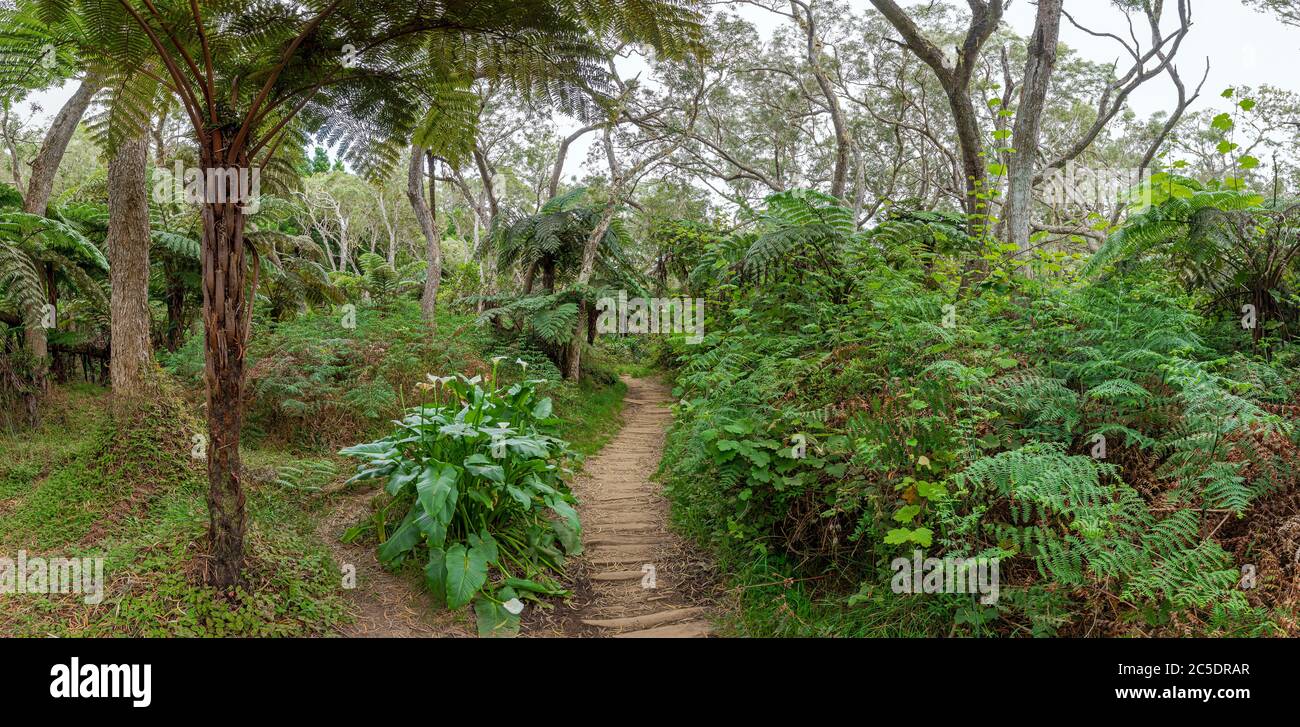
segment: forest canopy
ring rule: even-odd
[[[1245,0],[1227,9],[1191,0],[897,2],[893,0],[479,0],[475,2],[17,0],[0,6],[0,552],[100,553],[107,561],[106,601],[4,604],[0,628],[24,634],[307,635],[347,633],[384,594],[355,584],[357,572],[416,598],[445,621],[403,628],[477,633],[815,636],[1296,636],[1300,590],[1299,397],[1300,90],[1214,73],[1218,59],[1196,56],[1203,14],[1300,32],[1300,6],[1292,0]],[[188,616],[159,627],[155,615],[181,608]],[[664,609],[634,600],[657,588]]]

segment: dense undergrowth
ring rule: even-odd
[[[105,593],[100,604],[87,604],[79,594],[9,596],[0,615],[0,633],[36,636],[303,636],[331,634],[350,619],[342,571],[329,545],[346,533],[322,531],[336,496],[346,496],[361,484],[344,487],[352,463],[337,454],[337,447],[382,433],[403,408],[419,402],[428,375],[479,374],[490,369],[486,340],[474,329],[472,316],[440,314],[438,335],[430,336],[420,321],[418,303],[398,300],[356,311],[356,328],[340,328],[340,317],[324,310],[270,326],[255,339],[248,389],[250,419],[243,454],[249,526],[246,588],[224,594],[200,585],[208,521],[203,460],[194,456],[202,395],[202,354],[193,337],[174,355],[165,355],[158,377],[161,393],[136,412],[113,412],[107,389],[83,383],[55,386],[41,426],[0,435],[0,551],[59,557],[103,557]],[[539,382],[559,420],[553,430],[579,452],[595,452],[614,430],[625,387],[620,384]],[[525,368],[513,360],[500,363],[504,387],[524,379]],[[373,503],[376,510],[392,504],[383,493]],[[379,546],[373,533],[362,538]]]
[[[1206,270],[1230,243],[1210,235],[1192,246],[1201,209],[1267,215],[1260,199],[1234,190],[1203,189],[1186,179],[1187,194],[1157,196],[1155,207],[1113,236],[1091,267],[1082,270],[1074,255],[1041,255],[1028,276],[998,248],[964,236],[959,220],[930,213],[898,215],[871,230],[855,233],[850,212],[815,192],[777,194],[749,231],[721,238],[699,251],[689,284],[709,301],[708,336],[699,347],[670,340],[664,354],[674,365],[679,405],[662,466],[679,526],[715,549],[742,596],[732,627],[754,635],[1124,635],[1151,634],[1248,635],[1294,633],[1297,586],[1296,447],[1296,352],[1281,330],[1294,309],[1275,304],[1263,336],[1242,327],[1236,301],[1206,288]],[[997,558],[1000,563],[1000,598],[990,605],[972,593],[899,594],[891,586],[893,560],[916,552],[932,557]],[[1250,290],[1250,275],[1235,282]]]

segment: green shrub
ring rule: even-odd
[[[386,479],[386,492],[394,498],[373,523],[380,537],[379,559],[393,565],[411,557],[424,558],[426,582],[435,599],[452,609],[473,603],[482,635],[516,634],[522,600],[566,593],[550,574],[562,571],[565,555],[581,552],[580,527],[573,497],[565,483],[566,463],[574,455],[567,443],[549,434],[557,423],[550,398],[537,398],[535,379],[497,388],[496,365],[482,387],[479,377],[431,377],[432,402],[408,410],[393,433],[378,441],[346,448],[340,453],[364,460],[352,480]],[[386,513],[393,509],[406,513],[395,530],[387,532]]]

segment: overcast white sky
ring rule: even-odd
[[[1189,87],[1201,78],[1206,57],[1210,58],[1211,70],[1198,106],[1224,104],[1219,92],[1231,86],[1268,84],[1300,91],[1295,73],[1300,63],[1300,29],[1282,25],[1275,17],[1259,13],[1245,6],[1238,0],[1192,0],[1192,27],[1179,52],[1176,63]],[[1093,30],[1109,31],[1124,36],[1127,29],[1123,16],[1108,0],[1066,0],[1064,7],[1080,24]],[[1063,20],[1060,41],[1078,50],[1085,57],[1095,61],[1113,62],[1123,52],[1116,41],[1089,36]],[[1176,103],[1176,92],[1165,76],[1148,82],[1130,97],[1130,103],[1139,114],[1146,115]],[[1032,32],[1036,6],[1025,0],[1015,0],[1007,12],[1007,22],[1023,36]],[[1166,0],[1167,29],[1173,29],[1176,16],[1174,0]],[[1142,27],[1138,27],[1139,38],[1143,38]]]
[[[1229,86],[1269,84],[1300,91],[1296,75],[1300,65],[1300,29],[1283,25],[1273,17],[1255,12],[1236,0],[1192,0],[1193,26],[1178,55],[1177,64],[1189,86],[1199,80],[1207,56],[1211,63],[1210,75],[1196,107],[1226,104],[1219,93]],[[1066,0],[1065,8],[1083,26],[1125,35],[1128,29],[1121,13],[1107,0]],[[1123,51],[1115,41],[1091,36],[1062,21],[1061,40],[1091,60],[1110,63],[1118,58],[1124,68]],[[1171,106],[1176,96],[1171,84],[1162,76],[1145,84],[1130,97],[1130,104],[1142,116]],[[17,110],[44,125],[72,93],[73,84],[35,94]],[[1017,32],[1025,36],[1032,32],[1036,6],[1028,0],[1011,0],[1004,20]],[[752,6],[742,6],[739,12],[769,34],[783,19]],[[570,153],[568,174],[579,174],[592,134]],[[870,7],[868,0],[851,0],[850,5],[863,9]],[[1174,0],[1167,0],[1166,15],[1174,16]],[[919,5],[931,0],[904,0],[904,5]],[[33,112],[33,104],[41,108]]]

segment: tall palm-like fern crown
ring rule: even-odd
[[[24,0],[20,7],[56,28],[75,22],[84,26],[90,64],[110,80],[103,134],[109,147],[138,132],[165,97],[176,97],[200,138],[220,138],[222,152],[234,157],[246,153],[254,165],[272,156],[285,134],[317,133],[360,171],[376,173],[391,168],[409,140],[452,155],[472,133],[478,100],[468,91],[475,79],[492,78],[505,82],[526,99],[541,99],[567,113],[587,117],[597,114],[606,76],[602,47],[611,40],[645,42],[669,54],[687,51],[699,34],[695,11],[683,0],[588,0],[561,2],[534,0],[445,1],[333,0],[194,3],[189,0]]]

